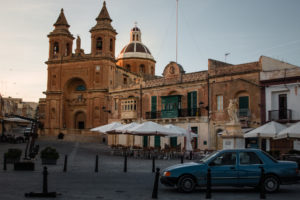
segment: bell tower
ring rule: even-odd
[[[69,29],[70,25],[68,23],[64,14],[64,10],[62,8],[59,16],[57,20],[54,24],[54,30],[48,35],[49,41],[49,60],[66,58],[70,58],[72,55],[72,49],[74,37],[73,36],[69,31]]]
[[[90,30],[91,36],[91,52],[92,56],[103,57],[108,58],[115,59],[115,43],[117,31],[111,26],[112,19],[110,17],[106,7],[106,3],[104,0],[103,5],[103,6],[97,18],[96,17],[97,24]]]

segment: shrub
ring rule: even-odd
[[[59,154],[56,150],[56,149],[51,147],[47,147],[41,151],[41,153],[40,157],[43,159],[57,159],[59,158]]]
[[[8,152],[5,153],[6,158],[11,158],[16,159],[21,157],[22,151],[23,150],[17,149],[8,149]]]

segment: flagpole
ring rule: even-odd
[[[180,0],[176,0],[176,64],[178,60],[178,1]]]

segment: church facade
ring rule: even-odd
[[[222,149],[222,134],[229,119],[227,109],[230,99],[237,99],[239,107],[239,116],[242,128],[258,127],[261,123],[260,112],[260,98],[259,75],[263,68],[263,61],[266,57],[261,57],[257,62],[235,65],[210,59],[208,61],[208,70],[190,73],[185,72],[183,66],[171,61],[165,68],[162,76],[155,76],[155,60],[148,48],[143,44],[141,30],[136,26],[132,28],[130,32],[129,42],[116,58],[115,53],[116,31],[111,24],[111,20],[104,1],[101,11],[96,19],[96,25],[90,29],[91,37],[91,52],[86,54],[81,47],[81,39],[77,36],[75,52],[72,51],[75,38],[69,31],[69,25],[62,9],[53,30],[48,36],[49,40],[49,58],[46,63],[48,67],[48,78],[46,94],[46,98],[40,100],[41,120],[44,125],[43,133],[55,135],[60,133],[81,135],[96,134],[88,131],[92,128],[112,122],[117,121],[124,123],[141,122],[150,120],[162,124],[173,124],[185,128],[191,127],[192,131],[198,134],[198,138],[193,140],[193,149]],[[167,146],[184,148],[184,138],[139,137],[127,136],[108,136],[108,144],[161,147]]]

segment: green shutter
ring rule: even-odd
[[[249,97],[247,96],[241,96],[243,97],[239,97],[239,109],[248,109],[249,107]]]
[[[178,107],[181,101],[180,96],[176,95],[177,96],[171,96],[161,97],[162,105],[162,109],[163,107],[161,114],[162,114],[162,118],[173,118],[178,117]]]
[[[197,91],[192,91],[194,92],[189,92],[188,95],[188,114],[191,116],[195,116],[197,108]]]
[[[173,147],[177,147],[177,137],[170,137],[170,146]]]
[[[160,147],[161,141],[160,140],[160,136],[155,136],[155,147]]]
[[[148,147],[148,136],[143,136],[143,147]]]
[[[157,108],[157,96],[152,96],[151,99],[151,112],[156,112]]]
[[[156,118],[157,104],[157,96],[152,96],[151,99],[151,117],[152,119]]]
[[[249,106],[249,97],[247,96],[243,96],[239,97],[239,116],[242,117],[248,116]]]

